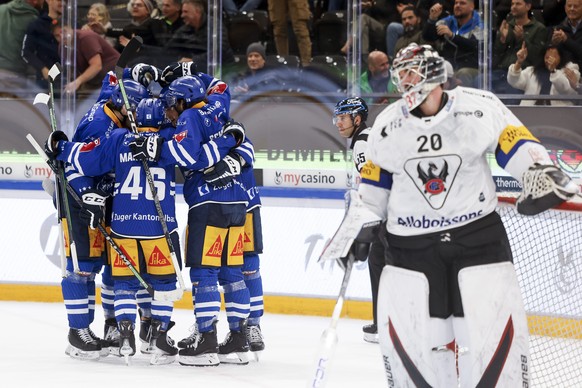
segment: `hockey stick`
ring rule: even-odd
[[[57,188],[56,193],[57,213],[60,220],[63,209],[67,224],[67,230],[68,234],[70,251],[73,265],[73,271],[80,274],[76,245],[73,237],[72,228],[72,221],[68,199],[64,186],[66,181],[63,163],[58,163],[55,173],[57,177]],[[49,112],[50,123],[52,132],[58,131],[56,119],[54,100],[54,83],[56,79],[61,73],[60,68],[60,64],[56,63],[50,68],[48,73],[49,79],[49,95],[41,93],[37,94],[34,99],[33,104],[41,103],[47,105]],[[61,256],[61,268],[62,276],[66,277],[66,259],[63,252]],[[63,236],[63,248],[65,251],[65,242]],[[63,231],[62,222],[58,221],[61,223],[61,234]],[[63,208],[61,210],[61,199]]]
[[[97,224],[97,228],[119,256],[124,263],[130,270],[140,283],[154,300],[175,301],[180,300],[183,294],[181,290],[165,291],[156,291],[145,281],[132,263],[106,230],[101,224]],[[38,143],[30,133],[26,137],[38,153],[52,170],[56,173],[57,168],[54,162],[49,159],[44,150]],[[66,189],[74,200],[81,206],[84,206],[83,201],[68,181],[65,181],[65,185]]]
[[[143,40],[138,36],[134,36],[126,46],[121,55],[115,67],[115,72],[124,102],[132,132],[138,135],[138,131],[134,114],[131,108],[122,79],[124,68],[132,57],[138,52],[141,47]],[[165,218],[157,193],[157,191],[147,160],[143,160],[142,163],[155,206],[162,228],[166,240],[168,245],[173,266],[177,277],[181,292],[185,291],[185,284],[181,272],[179,264],[167,225]]]
[[[321,337],[316,360],[315,372],[307,384],[307,388],[323,388],[326,384],[332,357],[337,346],[338,339],[337,330],[337,326],[343,306],[345,296],[352,270],[355,258],[352,252],[349,252],[345,271],[340,290],[333,312],[330,325],[323,333]]]

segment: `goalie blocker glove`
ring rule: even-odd
[[[520,214],[529,215],[535,215],[556,206],[578,194],[579,190],[578,186],[574,183],[568,175],[554,165],[541,165],[536,163],[525,172],[523,176],[523,189],[516,203],[517,210]]]
[[[379,233],[382,226],[386,224],[379,221],[375,221],[364,225],[350,248],[348,256],[339,258],[339,265],[345,270],[347,267],[347,263],[351,255],[353,255],[355,261],[363,261],[367,260],[370,250],[371,244],[374,242],[379,242]]]
[[[108,196],[107,194],[98,190],[89,190],[85,192],[81,196],[83,203],[83,211],[80,212],[80,218],[89,225],[92,229],[96,229],[101,222],[103,218],[103,211],[105,204],[106,200]]]
[[[161,147],[164,141],[164,139],[158,136],[150,136],[146,137],[138,136],[131,142],[129,144],[133,159],[140,161],[146,160],[151,161],[158,161],[160,156],[161,151]]]
[[[216,188],[223,187],[230,183],[236,176],[240,175],[244,161],[238,154],[231,152],[221,160],[214,165],[204,170],[204,180]]]
[[[51,160],[55,160],[58,155],[62,152],[64,146],[64,142],[68,141],[68,138],[64,132],[57,130],[58,131],[51,132],[45,144],[44,149],[47,155]]]
[[[159,82],[161,75],[161,70],[153,66],[143,63],[139,63],[134,66],[131,70],[131,75],[132,79],[147,88],[151,82]]]
[[[239,146],[244,142],[245,138],[245,133],[246,131],[242,123],[234,121],[229,121],[224,125],[223,130],[223,136],[229,134],[235,138],[236,142],[235,148]]]

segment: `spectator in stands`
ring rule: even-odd
[[[439,3],[442,5],[443,9],[442,13],[440,17],[441,19],[448,16],[453,14],[454,0],[418,0],[415,5],[418,13],[424,22],[429,19],[429,14],[430,10],[435,4]]]
[[[582,25],[580,24],[582,20],[582,0],[566,0],[565,7],[567,17],[563,21],[563,22],[554,28],[551,37],[551,45],[562,45],[564,49],[571,54],[574,61],[579,67],[582,66]]]
[[[366,61],[369,53],[375,49],[380,49],[384,50],[386,46],[386,26],[391,22],[396,21],[394,9],[391,2],[387,0],[380,0],[372,1],[364,0],[361,4],[362,13],[360,18],[361,30],[361,49],[362,61]],[[348,50],[351,46],[351,35],[348,39],[340,51],[346,55]]]
[[[264,0],[242,0],[244,1],[236,0],[223,0],[222,3],[223,9],[228,15],[232,16],[240,12],[247,12],[252,11],[258,8]]]
[[[521,47],[517,54],[516,62],[509,67],[508,76],[508,81],[510,85],[518,89],[523,90],[525,95],[576,95],[577,91],[571,84],[563,69],[569,68],[574,74],[574,78],[578,84],[580,78],[580,74],[578,65],[569,61],[567,52],[562,49],[561,46],[555,46],[549,45],[546,50],[544,56],[544,60],[539,64],[522,69],[522,65],[528,56],[528,50],[525,42],[523,42]],[[544,99],[530,100],[523,99],[520,105],[547,105],[568,106],[573,105],[573,102],[568,100],[548,100]]]
[[[575,90],[578,94],[582,94],[582,83],[581,85],[580,80],[579,71],[577,74],[575,70],[565,67],[563,69],[566,76],[570,84],[570,87]],[[575,104],[580,105],[579,101]]]
[[[268,0],[268,10],[269,16],[273,29],[273,34],[276,48],[279,55],[289,55],[288,23],[288,19],[290,19],[297,42],[300,58],[303,66],[309,66],[312,54],[312,44],[310,36],[309,21],[311,17],[311,12],[309,7],[308,0]]]
[[[192,61],[197,64],[200,71],[206,71],[205,65],[207,64],[208,58],[207,46],[208,42],[208,20],[206,12],[206,0],[183,0],[181,15],[184,25],[178,29],[174,35],[167,43],[164,48],[166,54],[164,58],[152,58],[154,62],[162,60],[166,62],[178,61],[183,62]],[[228,42],[228,35],[223,24],[222,29],[222,64],[234,62],[234,54]],[[157,67],[163,67],[168,63],[157,63]]]
[[[522,65],[523,68],[537,64],[541,59],[546,48],[547,31],[544,25],[535,19],[530,19],[529,15],[531,10],[531,0],[512,0],[511,9],[508,19],[504,19],[501,23],[497,32],[493,48],[491,80],[492,85],[492,89],[495,93],[518,94],[521,92],[511,87],[507,81],[507,73],[510,65],[516,62],[517,52],[521,49],[523,41],[526,43],[528,55],[525,61]]]
[[[411,6],[414,7],[414,0],[397,0],[396,5],[396,10],[400,16],[400,20],[394,21],[389,23],[386,28],[386,51],[387,55],[392,58],[400,50],[395,47],[398,40],[403,35],[405,31],[404,27],[402,23],[402,13],[404,9]],[[414,11],[417,16],[419,15]]]
[[[108,10],[104,3],[93,3],[90,7],[87,13],[87,23],[82,26],[81,29],[86,30],[91,30],[93,31],[102,37],[113,47],[115,47],[117,42],[115,38],[106,36],[108,30],[112,29],[112,24],[110,20],[110,15]]]
[[[171,40],[174,35],[184,24],[184,22],[181,17],[181,12],[182,4],[181,0],[162,0],[162,6],[161,10],[162,16],[159,18],[149,18],[142,24],[136,28],[136,35],[148,38],[144,40],[144,44],[158,47],[162,47]]]
[[[260,42],[256,42],[249,45],[246,52],[247,58],[247,69],[235,79],[233,91],[236,93],[246,93],[252,91],[281,90],[281,86],[284,84],[283,79],[283,69],[276,70],[270,66],[266,64],[266,53],[265,48]]]
[[[403,30],[403,35],[395,42],[394,49],[396,53],[401,49],[407,46],[411,43],[416,43],[419,45],[430,44],[424,40],[422,36],[422,19],[414,6],[407,6],[401,11],[401,15]],[[393,24],[391,23],[388,28]]]
[[[543,0],[542,5],[542,12],[544,23],[547,27],[554,27],[562,23],[566,17],[566,10],[565,8],[566,0]]]
[[[12,0],[10,3],[0,5],[0,76],[4,80],[13,79],[19,82],[18,78],[26,74],[27,66],[21,55],[22,45],[23,41],[28,25],[38,17],[43,6],[45,0]],[[1,70],[5,70],[8,72],[2,72]]]
[[[153,0],[132,0],[130,13],[131,15],[131,21],[128,25],[124,26],[122,34],[118,39],[119,44],[117,48],[120,52],[126,45],[133,36],[138,35],[138,29],[143,35],[140,35],[144,42],[144,44],[152,44],[153,39],[151,35],[144,35],[148,30],[139,30],[140,26],[150,19],[153,11],[157,9],[157,3]]]
[[[474,0],[455,0],[453,11],[453,15],[441,19],[443,12],[443,6],[439,3],[434,4],[429,11],[429,18],[423,29],[423,38],[430,42],[434,42],[433,46],[438,50],[441,55],[453,65],[456,77],[460,79],[464,86],[473,86],[474,81],[479,72],[478,52],[480,43],[483,39],[483,28],[481,20],[475,8]]]
[[[22,43],[22,57],[26,63],[33,67],[36,71],[36,80],[38,85],[44,89],[48,89],[48,73],[53,64],[60,62],[60,57],[58,47],[58,43],[52,33],[52,24],[60,19],[62,11],[63,0],[47,0],[48,11],[43,13],[28,25],[26,33]]]
[[[361,95],[363,96],[371,94],[398,94],[396,87],[391,81],[389,58],[384,52],[376,50],[369,53],[367,61],[367,71],[364,72],[360,78]],[[390,99],[386,96],[381,96],[379,97],[368,97],[364,100],[369,104],[386,104],[396,101],[398,97]]]
[[[108,71],[113,70],[120,56],[119,52],[109,45],[106,40],[91,30],[83,30],[79,29],[73,30],[58,23],[53,28],[53,34],[60,45],[65,44],[71,44],[74,37],[76,34],[76,68],[77,74],[74,80],[67,84],[64,89],[66,93],[72,93],[79,90],[87,90],[100,89],[102,85],[102,81]],[[66,43],[65,39],[72,39]]]

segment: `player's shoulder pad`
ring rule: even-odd
[[[391,129],[401,125],[404,117],[402,113],[403,108],[400,101],[391,104],[382,111],[376,118],[373,125],[370,130],[368,136],[368,142],[373,141],[378,141],[387,137]]]

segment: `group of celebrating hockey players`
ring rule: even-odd
[[[71,142],[61,130],[52,132],[46,142],[45,151],[50,158],[64,163],[67,183],[77,192],[83,203],[68,200],[72,237],[66,234],[67,248],[75,241],[76,253],[67,250],[66,276],[62,279],[62,289],[70,328],[66,353],[76,359],[96,359],[111,354],[125,357],[127,362],[137,351],[134,329],[139,315],[140,352],[151,355],[150,364],[167,364],[179,357],[180,364],[202,366],[224,363],[248,364],[250,351],[259,352],[265,348],[259,324],[263,311],[262,282],[259,269],[259,255],[262,251],[261,204],[253,173],[254,149],[243,125],[230,119],[230,91],[225,83],[207,74],[196,72],[194,63],[171,63],[163,71],[147,64],[139,64],[124,70],[122,80],[111,74],[105,79],[99,99],[77,126]],[[175,344],[167,332],[175,325],[171,319],[174,301],[182,296],[181,253],[175,205],[175,169],[177,165],[184,177],[184,196],[189,209],[184,263],[189,267],[195,319],[191,335]],[[94,319],[95,297],[95,276],[102,271],[102,304],[105,317],[104,337],[100,338],[89,328]],[[216,325],[221,303],[219,286],[223,289],[229,330],[223,343],[218,343]],[[149,92],[156,82],[162,89],[157,98]],[[57,204],[60,218],[64,213],[61,199]]]
[[[341,100],[335,107],[334,122],[341,136],[350,138],[356,169],[361,175],[356,198],[383,222],[379,235],[359,241],[357,237],[349,249],[353,254],[339,260],[369,260],[374,306],[374,323],[364,327],[365,340],[379,340],[388,386],[398,387],[506,387],[529,386],[528,373],[530,365],[527,322],[508,238],[500,217],[495,210],[497,203],[496,189],[486,157],[487,152],[493,153],[498,164],[523,184],[523,190],[516,204],[518,212],[525,215],[538,214],[579,194],[579,187],[563,172],[553,164],[545,148],[496,96],[487,91],[463,87],[445,91],[443,85],[447,79],[443,58],[430,46],[413,43],[397,52],[392,67],[392,79],[403,97],[379,113],[371,129],[366,127],[367,105],[358,97]],[[343,236],[341,226],[335,236]]]
[[[83,199],[83,207],[71,202],[74,240],[78,248],[77,261],[69,253],[62,289],[70,325],[68,354],[76,358],[97,358],[109,353],[127,357],[137,353],[134,328],[139,314],[141,351],[152,354],[152,364],[172,362],[178,354],[180,364],[197,366],[248,362],[248,352],[265,348],[259,324],[262,313],[262,288],[258,256],[262,251],[260,201],[252,169],[254,149],[241,124],[229,120],[230,93],[227,85],[209,75],[193,71],[191,63],[169,65],[163,71],[143,63],[126,70],[124,79],[105,86],[100,100],[83,118],[70,143],[62,132],[53,132],[44,147],[51,158],[65,162],[68,181]],[[379,342],[389,386],[473,387],[478,386],[526,387],[529,356],[527,323],[507,234],[496,210],[497,196],[485,154],[493,152],[498,164],[524,185],[516,205],[520,214],[538,214],[578,194],[579,188],[552,163],[545,148],[500,100],[490,92],[462,87],[444,91],[447,76],[443,59],[431,46],[412,44],[399,51],[392,64],[392,78],[403,97],[382,110],[371,128],[366,125],[368,106],[359,96],[338,101],[333,118],[341,136],[351,139],[355,166],[361,177],[356,197],[384,223],[373,239],[354,242],[347,260],[369,260],[374,312],[374,323],[363,328],[366,341]],[[175,254],[181,262],[175,210],[175,165],[185,175],[184,196],[189,209],[184,263],[189,267],[195,319],[191,335],[175,344],[167,333],[172,327],[172,300],[157,295],[174,295],[180,270],[169,257]],[[103,221],[117,244],[154,291],[154,299],[113,249],[103,255],[104,240],[93,227]],[[94,315],[95,277],[102,270],[102,298],[106,324],[105,338],[99,339],[89,327]],[[229,330],[223,343],[218,344],[216,323],[220,307],[220,286],[223,290]],[[146,87],[157,81],[162,88],[158,98],[151,97]],[[135,126],[127,109],[135,109]]]

